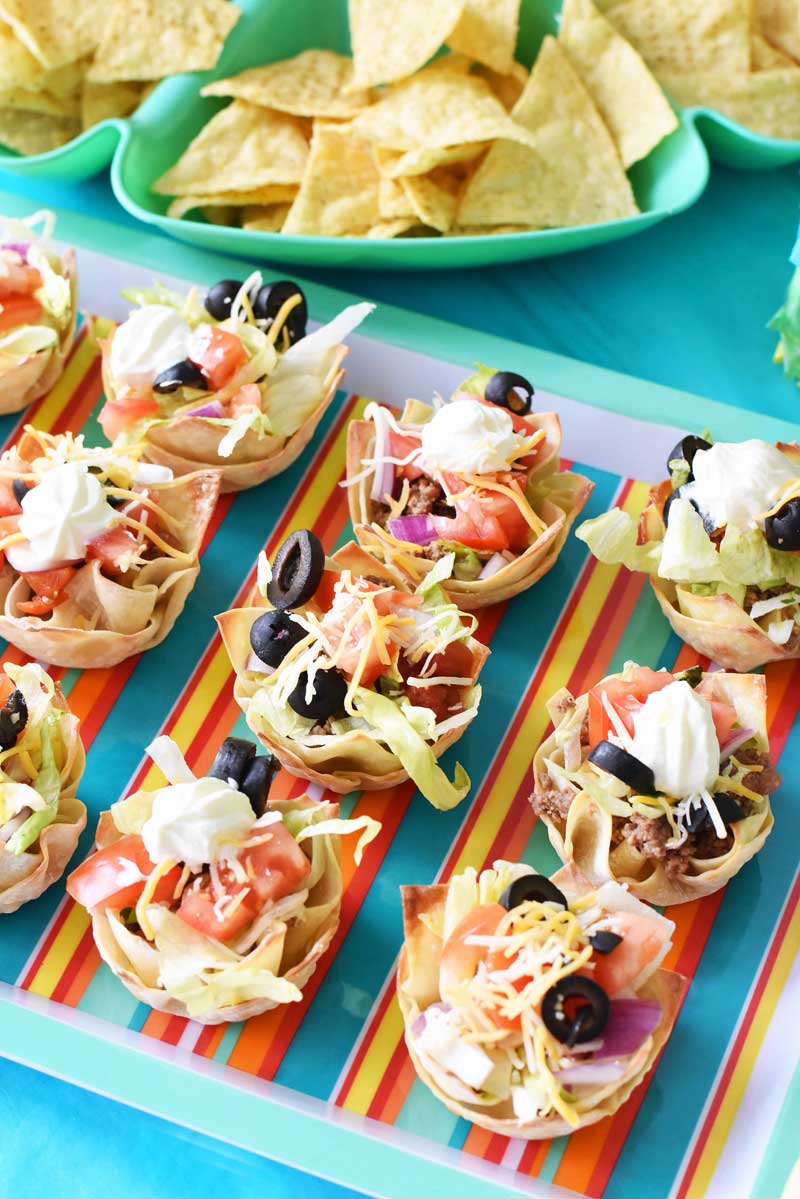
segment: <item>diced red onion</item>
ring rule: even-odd
[[[626,1067],[616,1062],[606,1061],[592,1061],[564,1068],[556,1072],[556,1076],[560,1084],[572,1086],[581,1085],[603,1085],[613,1082],[622,1077],[625,1072]]]
[[[451,1010],[451,1004],[444,1002],[438,1002],[431,1005],[419,1014],[412,1026],[411,1030],[413,1035],[417,1037],[421,1035],[426,1025],[426,1021],[427,1012],[435,1009],[445,1012]]]
[[[734,729],[725,744],[720,747],[720,761],[723,762],[729,759],[732,754],[755,735],[755,731],[751,729]]]
[[[10,250],[19,254],[23,261],[27,261],[27,257],[30,246],[30,243],[5,243],[1,246],[3,250]]]
[[[375,502],[385,502],[385,497],[392,494],[394,485],[395,473],[393,463],[380,461],[388,456],[389,448],[388,441],[389,429],[388,422],[380,407],[376,406],[373,415],[373,419],[375,426],[375,440],[373,454],[376,460],[375,470],[369,497]]]
[[[487,561],[480,572],[478,579],[487,579],[491,577],[508,564],[507,559],[499,552],[493,554]]]
[[[603,1045],[594,1056],[594,1061],[601,1061],[613,1058],[627,1057],[636,1051],[658,1025],[661,1019],[661,1006],[656,1000],[618,999],[611,1001],[609,1019],[603,1033]]]
[[[274,668],[265,663],[252,650],[245,663],[245,669],[271,675],[274,671]]]
[[[389,521],[388,526],[390,534],[397,539],[424,546],[429,544],[437,538],[437,533],[432,520],[425,514],[402,516]]]
[[[26,806],[22,808],[18,814],[3,825],[0,829],[0,843],[6,843],[11,839],[14,834],[25,822],[32,813],[32,809]]]
[[[225,411],[220,401],[216,400],[212,400],[188,411],[184,415],[196,417],[202,417],[219,418],[224,417]]]

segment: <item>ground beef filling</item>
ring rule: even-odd
[[[665,818],[651,819],[636,812],[629,817],[612,817],[612,848],[626,841],[648,858],[661,862],[667,875],[673,877],[686,873],[690,858],[706,860],[721,856],[731,849],[734,839],[733,832],[729,830],[725,838],[718,837],[712,824],[707,824],[695,833],[691,833],[683,844],[677,847],[668,847],[667,843],[672,837],[671,827]],[[768,753],[753,748],[739,750],[734,757],[743,765],[762,766],[761,770],[754,770],[744,776],[744,785],[753,792],[765,796],[774,792],[780,784],[781,778]],[[549,780],[540,776],[538,789],[532,800],[534,811],[560,825],[565,823],[572,797],[552,787],[546,786]],[[744,796],[732,795],[747,817],[753,809],[753,803]]]
[[[754,603],[763,600],[780,596],[795,589],[785,584],[779,586],[762,590],[752,586],[747,587],[743,604],[745,611],[749,613]],[[784,647],[789,654],[800,648],[800,626],[796,625]],[[786,619],[795,614],[797,607],[788,607],[780,612],[780,617]]]
[[[448,507],[444,490],[437,482],[422,475],[410,483],[409,496],[401,515],[405,516],[437,514],[454,516],[454,510]],[[373,520],[382,527],[386,528],[390,515],[390,507],[383,503],[373,502]]]

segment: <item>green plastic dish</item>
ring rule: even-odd
[[[744,169],[766,169],[800,159],[800,143],[762,137],[706,108],[679,109],[680,127],[628,173],[641,211],[636,217],[592,225],[477,237],[378,240],[289,236],[222,227],[201,220],[167,218],[168,199],[151,194],[150,184],[174,163],[197,132],[225,102],[198,95],[206,82],[264,62],[290,56],[311,45],[349,52],[346,0],[238,0],[242,14],[214,71],[179,75],[162,82],[130,118],[103,122],[59,149],[37,156],[0,155],[0,167],[24,175],[71,183],[111,166],[112,185],[119,201],[130,214],[189,244],[254,260],[265,259],[295,264],[392,269],[431,269],[480,266],[544,257],[601,244],[636,233],[692,205],[704,191],[709,175],[709,157]],[[556,34],[561,0],[522,0],[518,57],[531,64],[546,33]]]

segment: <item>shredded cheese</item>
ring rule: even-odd
[[[547,525],[534,511],[522,492],[518,488],[493,480],[489,480],[481,475],[466,475],[461,476],[468,485],[476,490],[486,490],[503,494],[513,501],[532,530],[539,536],[546,531]]]
[[[147,879],[143,890],[135,906],[136,920],[147,940],[155,941],[155,933],[148,916],[147,909],[152,900],[159,882],[164,876],[178,864],[177,859],[167,859],[156,866]]]
[[[165,541],[147,525],[127,515],[123,517],[123,523],[135,529],[149,537],[153,541],[155,545],[170,557],[187,559],[187,561],[191,559],[191,554],[170,545]]]
[[[286,299],[274,318],[267,335],[272,344],[274,345],[280,332],[292,310],[302,303],[302,298],[301,293],[297,292]]]

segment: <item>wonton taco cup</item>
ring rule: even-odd
[[[763,845],[774,824],[769,797],[781,781],[772,764],[766,730],[766,683],[763,675],[716,672],[703,675],[698,666],[677,676],[627,663],[621,674],[609,676],[576,700],[564,688],[547,704],[555,729],[535,754],[533,808],[545,822],[551,843],[563,861],[572,861],[595,885],[608,878],[626,884],[634,895],[653,904],[666,905],[697,899],[721,889]]]
[[[89,910],[97,949],[112,971],[137,999],[157,1010],[211,1024],[244,1020],[283,1004],[297,1002],[338,927],[343,886],[340,858],[340,836],[361,830],[355,861],[381,826],[369,817],[340,821],[337,803],[320,803],[305,796],[295,800],[269,801],[268,792],[277,764],[271,757],[257,757],[254,743],[230,737],[223,744],[207,778],[196,779],[169,737],[159,737],[147,750],[170,781],[163,789],[136,792],[100,815],[95,852],[70,875],[66,887],[74,899]]]
[[[434,407],[409,399],[399,419],[387,408],[371,403],[363,420],[351,422],[348,430],[347,483],[351,518],[360,544],[406,582],[416,587],[443,554],[455,552],[455,567],[442,589],[463,609],[472,610],[510,598],[531,586],[553,566],[563,546],[572,523],[588,499],[593,484],[581,475],[559,470],[561,430],[557,414],[530,412],[533,388],[523,377],[485,369],[463,384],[448,403]]]
[[[800,448],[797,443],[772,445],[759,440],[711,445],[707,440],[687,435],[669,455],[670,478],[651,490],[649,501],[637,522],[618,508],[582,524],[576,534],[600,561],[648,573],[659,605],[676,634],[696,650],[728,670],[748,671],[768,662],[800,658],[800,474]]]
[[[243,282],[224,280],[211,287],[202,302],[194,290],[185,297],[160,285],[123,293],[138,306],[103,345],[103,380],[107,401],[99,417],[105,433],[119,447],[141,444],[146,459],[169,467],[177,476],[203,468],[220,471],[222,493],[250,488],[286,469],[308,444],[343,378],[342,363],[348,351],[343,341],[373,308],[370,304],[352,305],[324,327],[306,335],[306,299],[298,285],[285,280],[264,287],[258,270]]]
[[[0,255],[0,415],[19,411],[47,393],[60,376],[73,344],[77,318],[77,274],[75,252],[70,249],[59,256],[49,244],[54,224],[53,213],[41,212],[23,220],[0,219],[4,227]],[[44,229],[38,234],[35,227],[41,223]]]
[[[264,599],[256,592],[256,605],[223,613],[216,618],[236,675],[234,694],[252,730],[289,771],[342,794],[355,789],[384,789],[412,778],[428,800],[441,810],[453,807],[465,797],[470,781],[459,765],[452,783],[435,761],[458,738],[477,713],[481,693],[476,681],[489,650],[472,637],[476,619],[464,616],[442,592],[436,575],[429,575],[417,594],[398,588],[389,573],[354,542],[327,559],[315,535],[304,530],[291,536],[278,552]],[[437,564],[440,579],[452,561]]]
[[[84,446],[82,436],[46,434],[28,425],[18,444],[0,456],[0,548],[5,556],[0,572],[0,635],[32,657],[58,665],[82,668],[111,666],[162,641],[172,628],[199,573],[199,549],[218,497],[219,479],[215,472],[200,472],[174,480],[166,467],[138,462],[134,454]]]
[[[0,914],[12,912],[30,900],[35,899],[63,874],[86,823],[86,808],[75,796],[86,763],[77,717],[70,712],[61,689],[37,663],[18,666],[6,662],[0,681],[0,696],[4,704],[0,710]]]
[[[680,975],[660,968],[675,925],[610,881],[596,888],[573,867],[564,867],[548,881],[528,866],[499,861],[479,874],[471,867],[445,884],[402,887],[405,941],[398,968],[397,991],[409,1053],[419,1078],[451,1111],[493,1133],[533,1140],[569,1134],[614,1113],[650,1071],[672,1028],[687,983]]]

